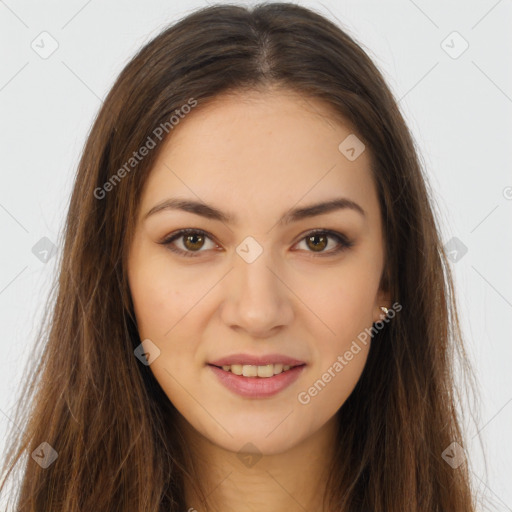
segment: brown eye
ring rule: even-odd
[[[183,243],[186,248],[190,250],[195,251],[199,250],[204,244],[204,236],[201,234],[189,234],[183,236]]]
[[[344,250],[348,249],[354,245],[354,242],[350,241],[347,237],[340,233],[327,230],[316,230],[306,235],[301,241],[306,243],[307,251],[305,252],[313,253],[312,256],[330,256],[335,255]],[[333,240],[336,242],[333,249],[325,250],[329,245],[329,240]]]
[[[311,249],[315,252],[322,251],[327,246],[328,242],[328,237],[322,234],[314,234],[306,237],[306,242]]]
[[[173,252],[188,257],[194,257],[199,256],[209,248],[202,250],[208,240],[211,244],[210,249],[215,249],[216,245],[210,235],[199,229],[187,228],[174,233],[159,243],[166,246]],[[306,252],[309,252],[313,257],[318,256],[326,257],[335,255],[353,246],[354,242],[350,241],[345,235],[332,231],[319,229],[309,233],[299,241],[306,244]],[[326,250],[331,240],[335,240],[334,249]],[[178,247],[180,241],[182,248]]]
[[[207,240],[212,244],[210,248],[214,248],[215,245],[212,240],[211,237],[201,230],[188,228],[181,230],[160,242],[163,245],[167,246],[171,251],[184,256],[191,257],[199,256],[206,250],[202,250]],[[177,242],[181,242],[182,248],[176,246]]]

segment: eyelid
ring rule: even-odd
[[[334,256],[354,246],[354,242],[342,233],[332,230],[324,228],[314,228],[306,231],[299,235],[299,239],[292,245],[296,245],[308,237],[317,234],[323,234],[332,239],[336,240],[339,245],[336,249],[324,252],[315,253],[314,251],[308,251],[311,257],[323,257]],[[157,243],[166,246],[171,251],[179,255],[187,257],[198,257],[201,253],[208,252],[203,250],[193,251],[186,251],[171,246],[174,241],[188,234],[200,234],[216,243],[215,237],[203,229],[197,228],[184,228],[167,235]]]

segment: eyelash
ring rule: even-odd
[[[336,240],[341,245],[337,249],[327,252],[323,252],[315,254],[313,251],[306,251],[312,253],[311,257],[324,257],[336,255],[343,251],[352,247],[354,243],[341,234],[334,231],[322,229],[317,229],[307,233],[298,241],[301,242],[309,236],[321,234],[325,235]],[[159,242],[159,243],[167,247],[171,252],[187,257],[198,257],[202,251],[185,251],[172,246],[172,242],[186,235],[195,234],[200,234],[212,240],[214,239],[206,232],[200,229],[188,228],[177,231]]]

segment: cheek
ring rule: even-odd
[[[159,263],[156,258],[145,260],[144,265],[134,266],[130,275],[130,288],[132,295],[140,340],[149,339],[158,347],[160,352],[149,368],[169,399],[179,409],[188,410],[190,406],[189,395],[183,391],[183,386],[192,393],[194,387],[199,384],[190,378],[192,368],[199,364],[200,353],[199,348],[201,337],[198,331],[201,327],[197,319],[197,313],[200,309],[197,304],[200,296],[195,299],[182,290],[182,283],[177,283],[174,273]]]
[[[162,258],[145,258],[138,266],[135,258],[129,274],[129,281],[140,339],[150,339],[158,348],[160,352],[149,368],[167,396],[180,411],[188,411],[193,408],[188,394],[184,391],[184,387],[191,392],[198,394],[194,387],[196,383],[190,379],[191,368],[195,363],[194,358],[198,352],[198,345],[201,338],[198,334],[199,324],[194,321],[194,303],[197,303],[201,295],[184,293],[182,286],[186,284],[166,265],[162,264]]]
[[[337,270],[315,278],[314,286],[309,282],[303,282],[304,288],[300,295],[306,298],[305,303],[313,314],[315,330],[318,334],[317,340],[323,340],[325,346],[340,350],[367,327],[371,327],[373,320],[373,310],[378,284],[378,275],[367,267],[355,264],[342,267]]]
[[[297,397],[300,407],[304,407],[311,417],[324,421],[333,415],[345,402],[353,391],[362,374],[368,356],[369,346],[359,342],[359,346],[354,346],[350,349],[332,358],[316,372],[312,372],[312,378],[300,392]],[[345,356],[350,353],[350,360]]]
[[[172,320],[168,313],[175,310],[175,306],[180,304],[179,294],[174,292],[172,293],[167,289],[165,277],[157,280],[149,265],[145,266],[138,271],[134,273],[130,281],[130,288],[134,305],[135,313],[137,320],[140,337],[161,339],[164,333],[172,327]]]
[[[129,283],[140,335],[152,339],[162,342],[168,341],[181,322],[186,321],[187,312],[193,307],[194,297],[198,295],[196,302],[199,298],[199,292],[191,293],[190,288],[180,275],[171,268],[164,256],[144,257],[143,253],[132,259],[132,265],[129,272]]]
[[[378,274],[367,265],[363,265],[364,260],[359,259],[352,265],[347,264],[323,277],[315,280],[315,286],[310,286],[301,293],[307,298],[306,303],[314,314],[308,328],[313,334],[314,343],[312,360],[317,361],[311,369],[311,373],[303,391],[307,394],[316,411],[323,410],[330,411],[342,405],[353,390],[362,373],[366,363],[371,341],[372,312],[378,285]]]
[[[372,337],[370,337],[372,322],[370,304],[373,298],[369,290],[352,286],[346,282],[342,286],[331,284],[328,300],[318,297],[317,306],[323,322],[315,321],[315,327],[310,329],[314,333],[313,364],[297,398],[300,404],[309,408],[309,414],[326,419],[340,408],[353,391],[365,367]]]

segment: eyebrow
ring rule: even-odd
[[[193,200],[185,199],[169,198],[159,203],[153,207],[144,215],[143,220],[159,212],[167,210],[179,210],[195,214],[211,220],[219,221],[228,224],[236,224],[238,221],[235,215],[224,212],[206,203]],[[279,219],[278,224],[285,225],[305,219],[333,212],[339,210],[349,210],[356,211],[364,217],[366,217],[366,213],[360,205],[353,201],[347,198],[336,198],[330,200],[309,205],[304,207],[294,208],[289,210]]]

